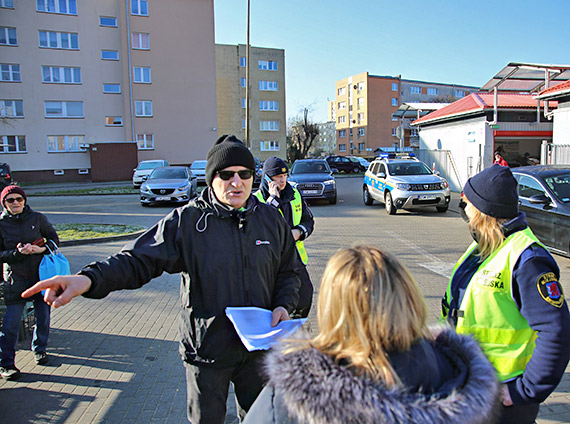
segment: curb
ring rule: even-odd
[[[110,242],[135,239],[137,238],[147,230],[145,229],[133,233],[121,235],[104,237],[100,237],[88,239],[69,240],[65,241],[61,241],[59,245],[60,247],[65,246],[74,246],[90,244]]]

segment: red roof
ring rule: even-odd
[[[413,124],[418,124],[427,122],[436,121],[457,116],[467,115],[494,108],[494,93],[473,93],[449,105],[428,114],[414,121]],[[532,109],[537,107],[537,100],[530,94],[497,93],[498,109]],[[549,107],[557,107],[557,102],[550,102]]]
[[[554,95],[559,94],[565,91],[570,91],[570,80],[564,82],[549,88],[541,91],[538,95],[537,97],[540,98],[547,97],[551,97],[551,95]]]

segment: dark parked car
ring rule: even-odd
[[[5,187],[12,184],[11,170],[9,165],[6,163],[0,163],[0,190],[1,190]]]
[[[356,162],[351,160],[347,157],[343,156],[327,156],[326,160],[330,167],[333,172],[337,172],[356,173],[365,171],[366,169],[360,162]]]
[[[154,203],[167,202],[186,203],[192,198],[196,196],[197,190],[197,186],[196,179],[188,167],[180,166],[170,166],[166,167],[155,168],[140,186],[140,197],[141,205],[145,206]]]
[[[306,200],[317,199],[322,199],[326,200],[331,204],[336,204],[337,200],[337,196],[336,183],[334,177],[330,168],[326,161],[322,159],[302,159],[294,162],[291,168],[288,180],[291,184],[299,190],[301,194]]]
[[[518,181],[519,201],[520,210],[526,213],[528,223],[535,234],[552,252],[566,256],[570,256],[570,165],[538,165],[532,166],[519,167],[512,169],[513,174]]]

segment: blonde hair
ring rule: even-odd
[[[311,346],[334,358],[338,362],[346,362],[349,367],[353,367],[357,374],[365,374],[376,381],[381,380],[389,387],[402,384],[390,363],[388,353],[392,351],[407,351],[419,337],[430,337],[425,325],[426,315],[426,307],[424,298],[417,284],[407,270],[392,256],[372,246],[357,246],[352,248],[340,250],[331,257],[323,274],[319,295],[317,316],[319,327],[319,334],[307,342]]]
[[[478,254],[482,259],[486,258],[499,248],[504,241],[505,237],[501,225],[508,221],[508,219],[498,219],[485,214],[477,209],[468,199],[464,194],[463,198],[466,204],[465,213],[469,219],[469,228],[472,233],[476,234],[478,243]]]

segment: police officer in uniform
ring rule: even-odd
[[[287,181],[289,169],[285,161],[277,157],[270,157],[264,162],[262,182],[259,189],[255,194],[259,200],[278,209],[290,227],[296,244],[301,285],[299,292],[299,304],[293,313],[293,317],[307,317],[309,313],[312,302],[313,286],[306,268],[308,257],[303,241],[312,234],[314,227],[313,215],[298,190],[292,187]]]
[[[524,213],[518,211],[517,183],[508,167],[493,165],[468,180],[460,202],[460,213],[468,225],[474,241],[455,266],[445,295],[442,301],[442,321],[446,320],[453,325],[458,333],[471,334],[478,340],[483,350],[496,369],[498,378],[502,383],[502,410],[501,423],[533,423],[538,413],[540,403],[548,397],[560,382],[570,357],[570,315],[559,281],[560,271],[554,259],[529,228]]]

